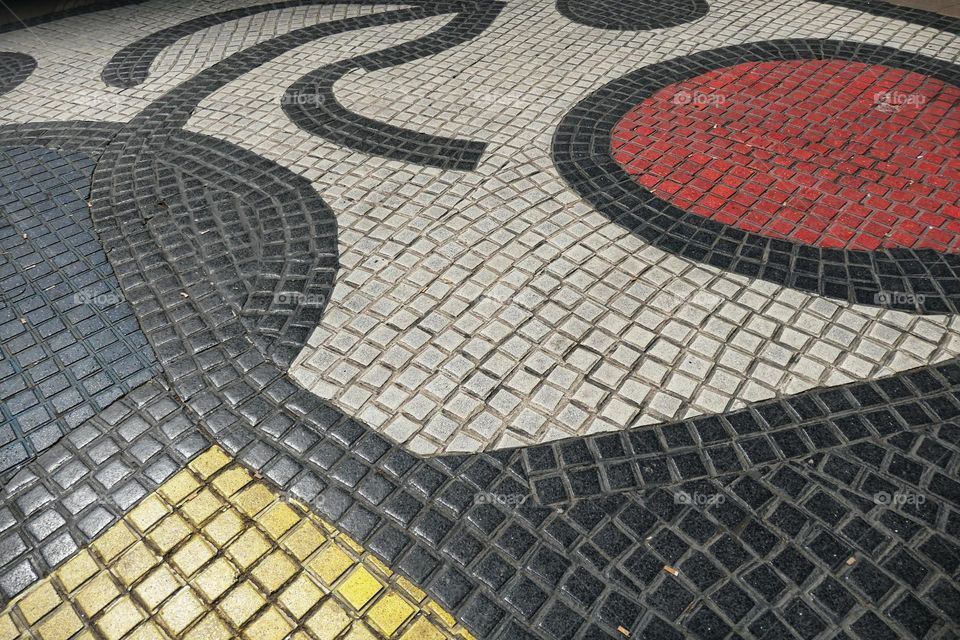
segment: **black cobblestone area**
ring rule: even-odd
[[[615,30],[646,30],[672,27],[702,18],[708,14],[709,6],[706,0],[685,0],[679,1],[651,0],[557,0],[557,10],[564,16],[577,23],[593,27]]]

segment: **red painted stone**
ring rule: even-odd
[[[748,63],[710,72],[666,87],[624,115],[612,134],[613,157],[641,186],[684,210],[759,234],[825,247],[865,250],[902,247],[960,253],[960,88],[920,74],[881,66],[839,60]]]

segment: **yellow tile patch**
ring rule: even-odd
[[[221,508],[222,502],[215,494],[208,489],[205,489],[197,495],[189,499],[182,507],[182,511],[186,516],[189,521],[195,525],[199,525]]]
[[[233,503],[239,507],[242,512],[251,517],[254,516],[275,500],[275,497],[267,487],[260,483],[256,483],[242,491],[238,496],[233,499]]]
[[[160,487],[158,491],[169,503],[176,505],[196,490],[200,485],[189,470],[182,470]]]
[[[160,522],[147,537],[162,553],[166,553],[191,534],[191,528],[187,522],[178,514],[172,514]]]
[[[355,624],[344,638],[344,640],[377,640],[377,637],[367,626],[360,622]]]
[[[302,562],[324,542],[325,537],[321,529],[312,524],[309,520],[301,520],[299,524],[290,532],[282,542],[282,545],[299,560]]]
[[[189,587],[184,587],[167,602],[161,609],[159,613],[159,618],[164,627],[174,635],[178,635],[194,621],[206,612],[206,608]]]
[[[180,570],[184,576],[189,577],[203,566],[205,563],[216,555],[217,551],[214,546],[199,535],[195,535],[172,556],[172,561]]]
[[[218,515],[202,529],[209,539],[217,545],[222,546],[232,539],[244,529],[244,524],[242,518],[234,510],[228,510]]]
[[[230,458],[218,447],[212,447],[192,461],[188,466],[192,470],[199,474],[201,478],[207,479],[226,465],[230,463]]]
[[[56,592],[53,585],[47,581],[39,585],[27,594],[19,603],[17,607],[28,624],[32,625],[55,608],[60,602],[60,597]]]
[[[362,546],[297,503],[287,503],[214,446],[168,481],[62,567],[0,613],[0,640],[16,640],[29,637],[41,640],[231,640],[242,638],[249,640],[435,640],[472,637],[423,592],[370,555]]]
[[[0,618],[0,640],[15,640],[19,637],[20,633],[17,627],[13,622],[9,615],[2,615]]]
[[[267,611],[256,620],[246,627],[244,631],[244,636],[250,640],[283,640],[293,629],[293,625],[285,619],[281,613],[274,607],[270,607]]]
[[[233,638],[233,634],[227,625],[214,613],[209,613],[184,636],[184,640],[229,640]]]
[[[57,575],[68,592],[71,592],[96,573],[99,569],[97,564],[87,550],[81,550],[58,570]]]
[[[241,467],[235,466],[225,472],[218,475],[212,482],[214,488],[220,493],[226,497],[231,497],[238,491],[252,481],[251,474]]]
[[[125,636],[124,640],[169,640],[170,636],[165,633],[155,624],[151,620],[140,626],[128,636]]]
[[[154,611],[169,596],[181,586],[181,581],[169,567],[162,565],[155,570],[135,588],[135,593],[146,606],[149,611]]]
[[[290,507],[282,502],[278,502],[270,506],[262,515],[257,518],[258,523],[263,527],[272,538],[278,539],[295,525],[299,520],[298,514]]]
[[[66,640],[71,637],[83,628],[83,624],[80,618],[74,610],[67,604],[61,604],[59,608],[39,626],[39,634],[43,640]]]
[[[320,608],[306,623],[306,628],[321,640],[331,640],[340,634],[352,621],[351,617],[339,603],[332,599],[327,599]]]
[[[350,567],[355,564],[354,560],[335,544],[330,544],[322,550],[307,566],[314,571],[326,585],[330,586]]]
[[[141,532],[145,532],[170,512],[170,507],[161,499],[155,495],[151,495],[143,501],[124,518],[132,524]]]
[[[312,579],[304,573],[297,577],[281,594],[278,600],[294,618],[300,619],[323,597],[324,593]]]
[[[364,565],[358,565],[346,580],[336,589],[355,609],[360,610],[384,587],[371,572]]]
[[[220,557],[215,560],[191,581],[209,601],[215,600],[235,583],[239,577],[239,573],[231,563],[224,558]]]
[[[219,604],[219,608],[234,626],[239,627],[248,620],[267,602],[251,582],[245,581],[231,591]]]
[[[258,564],[252,572],[253,577],[267,593],[272,593],[277,590],[296,573],[297,567],[283,551],[277,551],[273,552]]]
[[[130,598],[122,598],[115,604],[108,608],[96,624],[100,631],[107,640],[118,640],[143,621],[144,617],[134,604]]]
[[[121,594],[107,573],[100,573],[89,581],[77,592],[75,600],[87,616],[92,616],[101,610]]]
[[[414,614],[415,608],[398,595],[390,593],[377,601],[371,608],[368,616],[373,625],[388,637],[392,637],[399,628]]]
[[[445,638],[442,632],[425,618],[420,617],[416,620],[413,625],[409,627],[405,633],[401,636],[401,640],[444,640]]]
[[[137,540],[137,537],[126,523],[122,520],[111,527],[102,535],[92,543],[93,548],[97,551],[105,562],[109,562],[119,555]]]
[[[124,553],[113,566],[113,573],[119,577],[125,585],[130,586],[151,569],[159,562],[159,558],[151,551],[143,541],[139,541]]]
[[[269,550],[271,546],[263,534],[256,529],[248,529],[235,541],[227,547],[227,553],[241,569],[246,569],[253,564]]]

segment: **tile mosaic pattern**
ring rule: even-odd
[[[6,478],[0,499],[0,586],[6,599],[20,597],[7,626],[48,622],[73,596],[58,574],[89,547],[98,567],[135,593],[94,614],[92,633],[134,633],[151,605],[136,592],[160,531],[148,528],[107,568],[100,550],[161,498],[201,524],[197,547],[172,547],[170,575],[202,573],[205,491],[183,506],[176,488],[205,464],[200,454],[214,444],[262,485],[263,506],[342,532],[324,547],[345,552],[354,566],[331,583],[301,564],[294,571],[330,588],[352,627],[332,633],[412,633],[421,591],[453,618],[432,610],[426,617],[483,638],[762,637],[950,637],[959,624],[960,509],[957,363],[951,345],[950,319],[835,303],[713,271],[652,248],[594,211],[565,186],[547,154],[556,125],[589,92],[639,67],[664,60],[663,34],[615,34],[594,50],[616,63],[586,65],[569,32],[597,34],[557,13],[551,2],[508,3],[485,31],[449,50],[400,64],[342,77],[336,88],[339,104],[379,123],[452,139],[482,139],[487,145],[475,172],[447,171],[336,146],[289,122],[280,102],[290,85],[319,66],[425,36],[455,17],[440,16],[395,26],[391,10],[317,15],[294,7],[243,17],[237,42],[229,39],[232,21],[197,34],[199,42],[231,42],[207,57],[172,44],[128,97],[116,123],[35,122],[37,116],[6,107],[19,124],[0,128],[0,144],[85,152],[98,159],[89,193],[93,227],[163,374],[123,397]],[[512,263],[542,278],[546,292],[609,288],[600,309],[614,306],[637,281],[650,283],[629,316],[664,288],[702,305],[694,286],[711,286],[721,300],[764,312],[781,324],[734,315],[726,321],[778,341],[787,322],[835,342],[833,359],[814,339],[795,350],[832,361],[823,376],[786,391],[880,378],[871,384],[814,392],[707,421],[683,422],[536,448],[427,458],[408,450],[437,451],[457,439],[456,427],[428,448],[395,433],[360,401],[329,403],[297,385],[304,373],[290,362],[314,357],[325,340],[348,336],[340,351],[358,365],[339,374],[342,391],[360,374],[374,390],[407,373],[410,390],[426,388],[393,347],[421,355],[416,368],[442,372],[419,317],[447,319],[461,333],[502,342],[502,352],[527,354],[513,338],[529,340],[546,354],[514,366],[519,413],[536,405],[532,442],[554,440],[566,433],[545,422],[561,412],[537,384],[568,390],[582,379],[559,370],[548,350],[591,355],[580,363],[609,389],[624,380],[649,352],[664,358],[662,377],[696,372],[697,364],[664,347],[674,341],[706,348],[696,331],[679,332],[665,321],[676,317],[697,328],[722,312],[664,314],[634,357],[620,349],[634,328],[565,298],[577,319],[554,312],[545,295],[537,303],[568,342],[550,338],[543,320],[480,330],[504,305],[497,286],[520,290]],[[797,29],[782,21],[807,6],[802,36],[819,38],[839,14],[876,42],[894,33],[935,71],[958,53],[954,40],[903,22],[797,2],[766,12],[712,2],[713,17],[677,28],[676,54],[699,33],[703,50],[743,39],[744,23],[758,25],[752,36],[769,39]],[[216,619],[248,634],[287,631],[293,612],[270,598],[265,555],[289,540],[281,536],[226,588]],[[444,114],[461,83],[513,64],[546,70],[522,74],[541,118],[491,105],[473,129]],[[474,375],[488,351],[438,326],[446,356],[461,357],[453,385],[496,407],[497,387]],[[603,400],[592,409],[624,427],[698,413],[688,404],[651,401],[655,414]],[[444,224],[478,247],[487,239],[501,246],[455,279]],[[413,92],[391,112],[369,113],[397,81],[435,92],[439,109],[407,111],[424,97]],[[406,398],[382,414],[425,427],[449,407]],[[364,321],[365,297],[395,324],[379,349],[365,349],[350,339],[381,328]],[[127,34],[124,45],[200,16],[145,6],[154,28]],[[170,634],[202,623],[189,605],[166,617],[159,601],[152,629]],[[416,247],[423,264],[398,247],[388,265],[357,259],[358,244],[377,256],[385,240]],[[450,196],[484,203],[471,236]],[[528,263],[499,227],[527,242],[526,229],[540,229]],[[483,312],[460,297],[456,282],[490,296]],[[576,58],[588,70],[574,82],[550,74]],[[728,335],[716,341],[754,354],[763,342]],[[824,323],[784,320],[785,307],[817,312]],[[360,274],[365,271],[413,289],[406,298]],[[768,396],[735,385],[729,397],[744,404]],[[251,547],[228,543],[224,561],[236,565]],[[377,184],[387,194],[381,211],[364,198]],[[186,72],[166,66],[172,49],[189,61]],[[252,528],[266,540],[272,520],[263,513]],[[373,592],[388,583],[408,608]],[[630,471],[641,476],[635,488],[613,486]],[[561,261],[586,264],[582,273],[552,269]],[[52,105],[47,118],[72,118],[63,104]],[[696,397],[697,386],[672,389],[676,399]],[[115,52],[95,52],[97,75]],[[481,213],[510,210],[495,227]],[[495,426],[486,443],[511,444]],[[542,88],[559,84],[571,91],[565,99]],[[770,366],[740,380],[770,379]],[[630,42],[642,45],[633,59],[622,56]],[[602,430],[583,419],[572,432]],[[182,592],[202,602],[200,583]],[[659,477],[647,470],[654,459],[665,463]],[[541,208],[522,197],[539,189]],[[633,274],[612,268],[632,258]],[[477,55],[504,47],[514,55]],[[517,55],[523,42],[538,55]],[[571,242],[546,242],[565,232]],[[466,58],[475,73],[459,74]],[[611,269],[590,260],[601,253]],[[751,369],[734,359],[730,371]]]
[[[108,407],[115,400],[156,375],[154,356],[93,232],[87,202],[94,159],[82,152],[61,154],[51,150],[28,147],[7,147],[0,149],[0,195],[4,216],[0,226],[3,250],[0,258],[0,430],[0,475],[54,445],[66,433]]]
[[[213,446],[176,474],[52,574],[0,612],[0,639],[25,638],[177,638],[211,640],[245,637],[260,640],[398,638],[405,640],[474,639],[450,615],[407,580],[392,571],[353,540],[297,504],[286,501]]]

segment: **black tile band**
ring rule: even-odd
[[[574,22],[593,27],[614,30],[646,30],[673,27],[700,19],[707,15],[709,8],[707,0],[684,0],[680,1],[656,0],[557,0],[556,7],[558,12]]]
[[[636,637],[816,637],[837,628],[858,638],[944,636],[957,625],[958,513],[958,434],[951,421],[920,425],[914,430],[813,455],[801,462],[750,462],[740,473],[659,488],[591,497],[560,507],[538,505],[530,497],[522,451],[420,460],[295,385],[283,372],[284,354],[304,343],[295,312],[282,314],[276,326],[268,320],[286,302],[286,280],[310,275],[315,265],[332,276],[336,263],[325,262],[327,208],[298,176],[233,145],[179,129],[201,98],[299,40],[332,32],[311,28],[258,45],[224,60],[177,87],[111,136],[88,124],[20,125],[0,131],[0,144],[71,148],[105,145],[92,179],[92,219],[121,287],[164,370],[161,380],[131,393],[81,427],[5,484],[0,517],[0,543],[12,552],[0,557],[0,585],[14,593],[58,556],[43,543],[68,532],[83,540],[73,507],[97,530],[114,516],[110,507],[94,513],[97,496],[115,491],[123,502],[149,486],[129,456],[143,457],[142,467],[161,479],[210,441],[220,443],[250,468],[309,505],[428,592],[482,638],[621,638],[620,626]],[[921,493],[928,501],[878,503],[875,496]],[[53,482],[77,495],[78,503],[62,498],[47,509],[44,491],[60,497]],[[269,213],[261,227],[243,207],[249,197]],[[321,241],[311,246],[290,246],[304,241],[304,225],[321,230]],[[98,458],[86,471],[73,463],[84,455]],[[104,422],[101,436],[80,429]],[[46,515],[64,502],[67,515]],[[774,425],[763,413],[762,431]]]
[[[333,90],[336,81],[353,70],[372,71],[398,65],[435,54],[472,39],[484,31],[500,13],[505,4],[495,1],[470,2],[443,1],[424,4],[416,17],[420,18],[456,12],[456,17],[436,31],[411,41],[382,50],[325,66],[302,77],[287,90],[283,98],[283,110],[297,126],[311,133],[356,150],[405,162],[456,170],[475,170],[486,146],[482,143],[420,133],[373,120],[349,111],[336,100]]]
[[[557,169],[570,186],[607,217],[660,249],[742,275],[833,298],[873,306],[883,306],[927,314],[960,313],[960,255],[924,250],[892,249],[861,251],[820,248],[748,232],[682,210],[638,185],[615,160],[611,152],[611,132],[626,112],[667,85],[714,70],[743,63],[782,60],[837,59],[889,66],[928,75],[955,85],[960,84],[960,66],[920,55],[867,44],[824,40],[780,40],[746,44],[711,50],[641,68],[605,85],[577,104],[563,119],[554,135],[553,156]]]
[[[802,393],[785,399],[759,403],[751,408],[718,416],[706,416],[685,421],[553,442],[524,448],[524,466],[537,499],[544,504],[558,504],[591,496],[678,483],[708,477],[725,477],[765,465],[826,455],[836,451],[854,458],[876,446],[889,447],[892,442],[960,417],[960,363],[954,361],[870,382]]]
[[[232,21],[269,11],[305,6],[330,4],[329,0],[288,0],[284,2],[276,2],[245,7],[201,16],[150,34],[126,46],[111,57],[102,72],[101,77],[107,85],[124,88],[136,86],[142,83],[147,79],[151,65],[164,49],[181,39],[205,29]],[[363,2],[360,4],[373,4],[373,2]],[[341,4],[352,4],[347,0]]]

